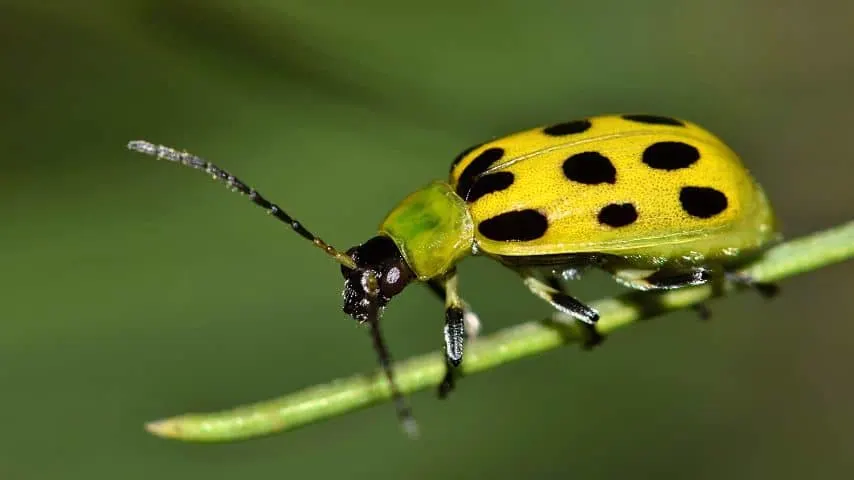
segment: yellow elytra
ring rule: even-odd
[[[451,183],[468,202],[470,213],[476,225],[475,241],[480,251],[499,256],[528,256],[594,252],[648,257],[655,264],[689,255],[693,263],[736,256],[744,251],[759,248],[775,236],[774,216],[765,195],[734,152],[713,134],[688,121],[651,115],[599,116],[526,131],[489,142],[466,153],[451,169]],[[491,229],[489,221],[505,213],[533,210],[526,222],[494,222]],[[490,162],[478,164],[486,156]]]
[[[202,170],[248,197],[339,262],[345,282],[343,310],[353,318],[370,325],[373,342],[397,403],[397,412],[409,430],[415,425],[394,381],[389,354],[379,328],[379,319],[388,302],[414,280],[427,284],[445,303],[444,341],[447,370],[438,393],[443,397],[454,387],[456,367],[462,362],[465,339],[475,333],[476,318],[458,292],[457,263],[468,255],[486,255],[517,271],[531,292],[586,326],[588,348],[603,340],[595,328],[599,313],[567,293],[565,281],[592,267],[608,271],[622,284],[641,290],[681,288],[718,281],[731,281],[754,287],[767,297],[776,293],[776,286],[758,283],[734,272],[735,267],[754,258],[780,237],[771,207],[763,191],[734,152],[717,137],[692,122],[653,114],[598,116],[540,127],[493,140],[462,152],[452,164],[449,179],[432,182],[402,200],[381,223],[377,236],[344,252],[331,247],[282,210],[228,172],[195,155],[142,141],[130,142],[130,149]]]

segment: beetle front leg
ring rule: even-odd
[[[446,373],[438,389],[439,398],[444,398],[453,390],[459,366],[462,362],[465,342],[467,336],[466,319],[468,310],[459,296],[457,284],[458,278],[456,270],[453,270],[440,279],[430,280],[429,285],[433,291],[445,301],[444,351],[445,353]]]
[[[472,310],[468,303],[462,300],[462,305],[464,313],[463,318],[466,331],[466,336],[468,341],[474,340],[480,333],[482,325],[478,315]],[[445,283],[443,279],[431,279],[425,283],[430,289],[444,304],[446,301]]]
[[[569,295],[558,278],[548,277],[548,284],[543,282],[530,272],[522,272],[524,282],[531,292],[549,303],[560,312],[567,314],[580,321],[586,337],[582,346],[586,349],[590,349],[604,342],[604,336],[597,330],[595,325],[599,318],[597,311]]]

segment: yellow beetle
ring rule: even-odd
[[[393,379],[389,356],[377,322],[388,302],[414,280],[428,284],[445,302],[445,353],[448,369],[438,393],[444,397],[454,386],[454,370],[462,363],[466,330],[464,320],[470,313],[458,292],[456,264],[468,255],[486,255],[519,272],[530,291],[588,327],[588,348],[603,340],[595,329],[599,313],[566,293],[563,280],[578,277],[585,268],[594,267],[610,272],[618,282],[639,290],[680,288],[720,280],[749,284],[770,297],[777,287],[732,274],[734,268],[752,259],[780,238],[771,207],[761,187],[755,182],[736,154],[714,135],[689,121],[656,115],[627,114],[591,117],[527,130],[470,148],[453,161],[449,181],[434,181],[405,198],[382,220],[378,235],[344,253],[328,245],[271,202],[227,172],[194,155],[143,141],[130,142],[130,149],[206,171],[289,225],[340,263],[345,282],[343,310],[353,318],[370,324],[375,347],[392,387],[400,417],[409,427],[415,426]]]

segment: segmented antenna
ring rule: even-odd
[[[154,144],[146,141],[130,141],[126,147],[130,150],[204,171],[215,179],[223,183],[231,190],[249,196],[250,200],[281,221],[287,224],[298,234],[311,242],[342,265],[352,269],[357,268],[353,258],[329,245],[313,234],[279,207],[267,200],[253,188],[249,187],[232,174],[201,158],[188,152],[177,150],[167,146]],[[398,417],[406,433],[412,437],[416,437],[418,433],[417,425],[406,402],[395,381],[392,368],[390,355],[381,333],[379,322],[381,310],[376,298],[369,303],[374,306],[368,317],[373,344],[379,358],[379,362],[389,382]],[[376,293],[376,278],[373,278],[371,292]]]
[[[367,319],[370,329],[371,336],[375,350],[378,356],[379,363],[389,383],[397,415],[400,423],[406,434],[411,438],[417,438],[419,433],[417,424],[409,406],[402,394],[396,382],[392,366],[391,356],[383,337],[380,327],[379,322],[381,314],[381,308],[374,297],[370,303],[371,309],[368,313]],[[378,290],[375,288],[369,288],[369,295]],[[372,278],[371,283],[376,284],[376,278]]]
[[[249,187],[240,180],[230,173],[203,159],[188,152],[178,150],[162,145],[158,145],[142,140],[128,142],[127,149],[187,166],[196,169],[204,171],[215,179],[223,183],[231,190],[248,196],[251,201],[264,209],[279,220],[287,224],[298,234],[311,242],[342,265],[352,269],[356,268],[355,262],[351,257],[329,245],[306,229],[302,224],[289,215],[278,206],[269,201],[253,188]]]

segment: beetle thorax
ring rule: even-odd
[[[411,194],[398,204],[385,218],[380,228],[380,233],[392,239],[414,274],[421,280],[426,280],[446,273],[464,256],[471,254],[474,242],[473,223],[467,205],[453,190],[449,183],[436,181]]]

